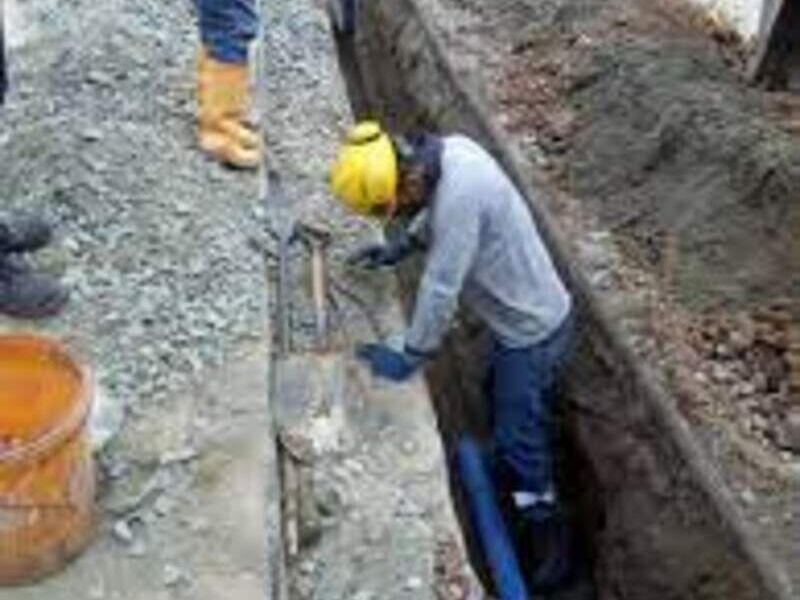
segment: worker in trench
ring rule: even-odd
[[[370,269],[394,266],[418,249],[426,251],[426,263],[402,349],[378,342],[359,346],[357,354],[375,376],[398,382],[407,380],[435,355],[461,301],[484,321],[493,335],[486,386],[492,423],[491,466],[497,489],[512,507],[516,544],[530,585],[535,590],[557,587],[570,576],[572,559],[569,527],[555,486],[553,457],[555,384],[559,369],[569,353],[573,332],[572,300],[554,265],[523,197],[493,157],[475,142],[461,135],[439,136],[431,134],[392,137],[376,122],[361,122],[350,131],[331,170],[331,190],[340,201],[359,215],[406,224],[388,242],[360,248],[349,261]]]
[[[29,319],[50,317],[60,312],[67,302],[69,296],[67,289],[50,277],[36,272],[24,255],[44,247],[51,240],[51,230],[49,224],[43,219],[30,215],[11,216],[0,216],[0,313],[9,316]],[[4,32],[3,5],[0,1],[0,110],[3,105],[8,87]]]
[[[254,169],[259,165],[262,151],[262,143],[257,129],[248,119],[252,98],[248,63],[251,43],[256,37],[259,21],[255,0],[196,0],[201,43],[198,53],[196,86],[197,94],[197,126],[199,145],[209,156],[228,166],[243,169]]]

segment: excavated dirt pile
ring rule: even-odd
[[[584,0],[560,0],[512,12],[520,20],[510,57],[500,78],[498,96],[510,108],[508,117],[516,130],[538,131],[538,141],[565,189],[587,202],[643,266],[664,269],[665,239],[673,237],[677,258],[670,265],[675,294],[691,309],[733,306],[750,310],[773,303],[777,298],[797,298],[800,287],[800,255],[796,241],[800,235],[800,208],[795,191],[800,180],[800,143],[769,117],[763,93],[749,88],[734,68],[741,58],[734,38],[673,3],[592,2]],[[698,35],[697,26],[710,28],[711,37]]]

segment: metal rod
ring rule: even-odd
[[[321,350],[327,349],[328,345],[327,288],[327,275],[326,254],[324,244],[320,242],[312,242],[312,289],[315,312],[317,342]]]
[[[298,496],[299,492],[298,485],[299,487],[296,467],[289,453],[285,452],[282,457],[283,483],[284,511],[285,539],[287,556],[291,561],[298,556],[300,547]]]
[[[279,245],[277,295],[277,317],[280,353],[285,356],[291,351],[291,306],[289,297],[290,291],[290,259],[289,254],[294,235],[294,228],[290,227],[282,236]]]
[[[298,223],[295,229],[297,235],[305,244],[311,255],[311,272],[312,296],[315,318],[316,342],[319,350],[326,350],[328,346],[328,318],[327,313],[328,291],[328,280],[326,251],[332,237],[328,231],[305,223]]]

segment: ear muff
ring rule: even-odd
[[[413,145],[406,136],[401,135],[394,138],[394,144],[398,159],[398,162],[402,164],[409,164],[416,161],[416,154]]]

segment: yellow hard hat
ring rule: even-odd
[[[394,203],[396,197],[398,176],[397,156],[392,142],[388,134],[375,121],[364,121],[354,126],[350,131],[331,170],[330,184],[333,194],[352,210],[366,216],[375,216]]]

